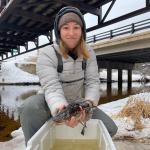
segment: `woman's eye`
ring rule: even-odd
[[[75,26],[74,29],[80,29],[80,26]]]
[[[78,29],[81,27],[77,26],[73,28]]]
[[[66,26],[64,26],[63,29],[65,29],[65,30],[69,28]]]

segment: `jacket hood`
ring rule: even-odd
[[[54,31],[56,39],[56,43],[59,44],[60,38],[60,34],[58,26],[60,18],[65,14],[68,13],[72,12],[76,14],[80,17],[81,20],[83,25],[82,29],[82,33],[85,41],[86,39],[86,25],[82,14],[79,9],[75,7],[67,6],[68,7],[63,7],[57,14],[55,18],[54,25]]]

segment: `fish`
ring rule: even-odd
[[[69,119],[73,116],[77,117],[77,118],[79,117],[81,112],[81,107],[83,111],[84,110],[88,117],[91,116],[92,116],[93,108],[96,106],[91,105],[89,101],[90,100],[76,100],[76,101],[69,103],[68,106],[66,106],[63,110],[59,112],[53,117],[52,116],[52,120],[58,123],[60,123],[64,122],[64,121]],[[80,122],[83,126],[83,128],[81,132],[82,135],[84,135],[84,131],[86,126],[86,122],[82,123],[84,122]]]

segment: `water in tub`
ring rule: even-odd
[[[49,150],[99,150],[99,148],[97,140],[78,140],[80,139],[76,140],[70,140],[72,139],[67,140],[57,139],[52,149]]]

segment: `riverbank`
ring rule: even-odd
[[[40,83],[38,82],[21,82],[17,83],[0,83],[0,87],[2,85],[22,85],[20,86],[25,85],[40,85]]]
[[[17,60],[13,60],[6,62],[2,62],[1,70],[0,75],[0,85],[31,85],[29,84],[35,85],[39,84],[39,79],[37,75],[33,74],[23,70],[20,66],[22,66],[22,64],[30,64],[34,63],[29,59],[31,57],[32,59],[31,55],[30,57],[28,56],[29,58],[28,59],[22,58],[21,60],[15,59]],[[16,65],[17,64],[19,65]]]
[[[142,115],[140,118],[141,124],[143,128],[139,129],[135,129],[135,123],[133,119],[134,114],[137,117],[138,114],[134,112],[140,112],[144,109],[141,106],[135,111],[136,109],[135,105],[130,104],[133,100],[134,102],[138,101],[142,101],[147,103],[148,102],[149,103],[149,107],[145,108],[149,110],[150,108],[150,103],[149,96],[150,98],[150,93],[138,93],[140,94],[133,95],[123,99],[112,102],[105,104],[100,105],[99,108],[101,109],[111,117],[115,122],[118,127],[118,131],[116,135],[113,138],[113,140],[115,144],[117,150],[128,150],[126,149],[133,150],[150,150],[150,111],[148,111],[148,113],[147,117],[144,118]],[[131,114],[131,115],[132,116],[128,115],[125,117],[117,117],[119,116],[118,114],[124,109],[122,108],[127,108],[128,105],[129,107],[131,112],[125,112]],[[132,107],[133,105],[133,109]],[[133,114],[132,112],[133,110]]]
[[[5,113],[0,111],[0,142],[3,142],[11,140],[13,137],[11,136],[11,132],[18,129],[20,127],[20,123],[18,121],[14,121],[14,118],[12,118],[10,119]]]

